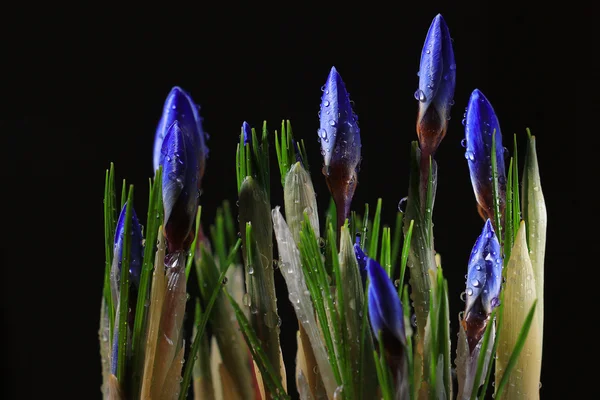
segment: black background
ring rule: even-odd
[[[461,121],[470,92],[477,87],[487,95],[500,118],[505,144],[512,152],[512,134],[517,132],[522,166],[527,126],[537,137],[541,177],[549,215],[546,261],[545,336],[541,394],[550,399],[566,388],[561,378],[565,307],[564,299],[556,295],[563,287],[561,270],[576,261],[573,249],[558,242],[569,229],[557,213],[576,204],[562,195],[567,172],[556,157],[563,148],[557,115],[548,118],[557,104],[548,83],[546,40],[542,40],[544,16],[524,8],[502,9],[481,3],[474,7],[436,6],[422,2],[396,8],[322,4],[310,9],[241,9],[233,5],[219,11],[205,5],[187,8],[165,5],[155,14],[146,9],[53,9],[4,14],[0,122],[4,158],[2,201],[4,214],[2,320],[4,390],[8,398],[61,397],[100,398],[100,366],[97,332],[104,263],[102,201],[105,168],[114,160],[118,177],[136,185],[136,211],[145,216],[148,177],[152,174],[151,161],[154,132],[165,97],[174,84],[185,88],[201,106],[210,149],[202,199],[204,224],[211,223],[216,206],[225,198],[235,203],[235,145],[243,119],[257,127],[266,119],[273,132],[284,118],[291,120],[296,137],[305,139],[321,212],[330,198],[321,173],[317,136],[320,89],[334,64],[345,81],[360,120],[363,159],[353,208],[362,211],[363,204],[383,197],[384,221],[392,222],[399,199],[407,195],[410,142],[415,138],[417,72],[421,48],[430,22],[441,11],[453,37],[457,68],[457,85],[449,132],[438,151],[439,179],[434,215],[436,248],[441,255],[451,292],[453,343],[455,335],[469,253],[482,225],[476,209],[461,141],[464,133]],[[279,293],[285,358],[293,363],[296,322],[283,291]],[[283,204],[273,150],[272,206]]]

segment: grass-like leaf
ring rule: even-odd
[[[237,319],[249,349],[255,362],[261,373],[263,381],[274,399],[285,399],[289,398],[286,393],[281,381],[280,375],[269,360],[269,358],[262,348],[261,343],[257,337],[248,320],[239,306],[227,291],[223,290],[234,310]]]
[[[202,316],[195,335],[185,367],[180,393],[179,400],[185,400],[191,380],[193,368],[193,365],[198,353],[202,337],[204,333],[210,314],[220,292],[223,287],[223,282],[230,264],[231,266],[236,253],[241,245],[241,240],[240,238],[233,248],[228,258],[222,267],[221,272]],[[223,291],[229,296],[226,290]]]
[[[409,395],[411,399],[416,399],[416,388],[414,378],[414,363],[412,337],[412,328],[409,328],[410,331],[406,333],[406,349],[407,359],[408,373],[407,373],[409,389]],[[410,324],[411,316],[411,311],[409,293],[409,286],[400,284],[400,288],[404,287],[401,298],[402,302],[405,322],[409,322],[407,323]]]
[[[505,225],[504,248],[504,255],[506,262],[510,257],[510,255],[514,241],[515,233],[513,225],[514,221],[513,216],[513,202],[515,189],[513,185],[513,175],[512,171],[515,166],[513,158],[511,156],[509,164],[506,191]]]
[[[494,130],[492,136],[491,160],[492,172],[492,190],[493,200],[494,222],[494,226],[496,229],[496,234],[500,243],[502,244],[504,235],[501,224],[501,218],[500,207],[498,173],[497,167],[496,150],[496,130]]]
[[[409,255],[413,229],[414,225],[414,220],[411,220],[407,231],[405,237],[402,249],[401,257],[400,274],[398,287],[399,289],[399,295],[404,284],[405,274],[407,264]]]
[[[362,232],[361,236],[360,247],[364,250],[362,251],[366,251],[367,237],[369,222],[369,207],[368,203],[366,204],[365,204],[362,227]]]
[[[501,379],[496,389],[496,394],[495,398],[501,399],[504,389],[508,382],[512,370],[516,364],[520,354],[525,344],[534,316],[537,303],[537,300],[535,300],[529,311],[518,336],[516,343],[505,368]]]
[[[275,141],[276,153],[279,167],[282,186],[285,186],[285,182],[286,176],[292,166],[299,160],[305,169],[309,170],[306,161],[306,153],[303,141],[297,142],[296,141],[297,149],[295,148],[292,130],[290,121],[283,120],[281,124],[281,132],[280,136],[275,130]]]
[[[305,219],[300,235],[299,249],[302,262],[302,267],[308,289],[311,295],[319,323],[321,328],[335,378],[338,385],[342,384],[341,369],[334,344],[334,337],[337,341],[340,335],[340,326],[337,320],[337,314],[335,310],[327,276],[315,235],[307,215]]]
[[[104,208],[104,225],[105,247],[105,271],[103,293],[108,308],[110,336],[112,338],[114,329],[115,309],[116,305],[112,303],[112,298],[110,288],[110,276],[112,265],[112,261],[114,249],[114,238],[116,226],[115,191],[114,164],[110,163],[110,168],[106,170],[105,179],[104,200],[103,204]]]
[[[149,289],[156,251],[156,245],[159,228],[163,223],[163,218],[164,210],[162,200],[162,165],[157,171],[154,180],[154,184],[150,179],[150,191],[145,233],[145,240],[144,255],[136,304],[136,310],[132,336],[132,351],[134,363],[133,385],[132,386],[134,391],[138,390],[141,371],[143,370],[143,350],[144,334],[148,309],[147,304]]]
[[[190,273],[194,258],[194,256],[197,246],[198,235],[200,227],[201,213],[201,206],[198,207],[195,219],[195,223],[194,238],[190,247],[188,254],[188,258],[187,258],[185,271],[186,283],[189,279]]]
[[[377,204],[372,224],[371,235],[367,240],[368,248],[367,254],[373,259],[377,259],[377,253],[379,242],[380,228],[381,220],[382,200],[380,197],[377,201]],[[382,260],[376,260],[380,262]]]
[[[131,224],[133,209],[133,185],[131,185],[128,192],[124,226],[124,235],[121,265],[120,292],[119,294],[118,327],[119,336],[118,340],[118,355],[117,378],[121,387],[125,387],[125,376],[126,369],[128,329],[129,291],[129,270],[131,246]]]
[[[402,228],[403,218],[404,212],[396,212],[396,219],[394,227],[392,242],[391,255],[391,271],[390,276],[394,276],[397,261],[400,254],[400,250],[401,246],[400,246],[402,239]],[[402,284],[399,285],[402,286]]]
[[[387,273],[391,280],[392,278],[391,250],[391,229],[388,227],[384,227],[382,236],[380,258],[380,263]]]

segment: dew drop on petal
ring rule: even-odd
[[[461,146],[465,148],[467,147],[467,142],[466,138],[463,138],[461,141]]]
[[[467,288],[466,293],[467,295],[471,296],[473,295],[473,291],[472,288]]]

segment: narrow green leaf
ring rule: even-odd
[[[516,165],[513,163],[513,159],[511,156],[509,164],[506,192],[505,223],[504,250],[504,256],[507,261],[510,257],[510,255],[514,241],[514,238],[516,233],[513,227],[513,201],[514,197],[513,176],[512,172]]]
[[[446,394],[450,400],[452,397],[452,386],[451,361],[450,322],[449,311],[448,288],[448,283],[446,279],[443,279],[442,269],[439,268],[442,284],[438,286],[441,290],[440,298],[439,322],[438,326],[440,330],[440,334],[438,338],[440,345],[439,354],[443,355],[443,359],[444,363],[443,368],[443,380]]]
[[[377,201],[377,204],[373,221],[372,225],[371,236],[369,239],[369,248],[368,253],[369,257],[376,259],[377,257],[377,253],[379,241],[381,213],[382,205],[382,200],[380,197]]]
[[[512,213],[513,217],[513,237],[517,236],[517,232],[521,219],[521,208],[519,194],[519,182],[518,165],[517,148],[517,144],[516,133],[514,136],[514,166],[512,171],[513,179],[513,209]]]
[[[411,333],[409,334],[407,331],[406,340],[406,346],[407,358],[408,372],[409,394],[411,399],[416,399],[416,389],[414,378],[414,363],[412,339],[412,328],[409,328]],[[404,318],[406,322],[410,323],[411,317],[411,313],[410,300],[408,291],[409,287],[406,283],[401,297],[403,305]],[[402,288],[402,284],[398,285]]]
[[[195,223],[194,238],[191,245],[188,255],[185,272],[186,282],[189,280],[190,273],[194,258],[194,256],[197,246],[198,233],[199,233],[201,217],[201,206],[198,207],[196,214]]]
[[[106,169],[105,180],[104,199],[103,203],[104,213],[104,226],[105,248],[105,271],[104,278],[103,295],[107,306],[109,321],[109,333],[111,338],[113,337],[114,321],[115,315],[114,304],[112,303],[112,299],[110,285],[110,278],[114,245],[114,236],[111,224],[114,217],[112,213],[111,202],[110,204],[111,194],[110,189],[112,185],[110,180],[112,176],[110,171],[114,168],[112,162],[110,169]]]
[[[392,267],[391,272],[391,276],[394,276],[396,265],[400,251],[400,245],[402,238],[402,228],[403,218],[404,212],[396,212],[396,219],[393,234],[391,256],[391,263]],[[399,285],[402,286],[402,284]]]
[[[131,185],[128,193],[124,227],[124,235],[121,265],[120,290],[119,297],[119,321],[118,330],[119,334],[118,349],[117,378],[122,388],[125,384],[126,360],[126,356],[128,332],[128,320],[129,300],[129,270],[131,246],[131,222],[133,210],[133,185]]]
[[[365,203],[365,210],[363,218],[362,229],[362,233],[360,246],[365,252],[367,240],[367,236],[369,221],[369,205]]]
[[[410,248],[414,224],[414,220],[411,220],[405,237],[402,249],[400,271],[399,286],[399,294],[404,283],[405,273],[410,251]]]
[[[496,394],[495,398],[501,399],[502,393],[509,379],[510,374],[516,363],[523,348],[533,320],[537,303],[536,299],[532,305],[528,314],[519,333],[518,339],[512,352],[501,379],[496,389]]]
[[[230,302],[234,310],[236,317],[253,358],[262,374],[263,381],[267,386],[272,396],[276,399],[285,399],[289,398],[286,393],[279,377],[279,374],[269,360],[268,356],[262,349],[261,343],[257,337],[249,322],[237,303],[226,290],[223,290]]]
[[[500,221],[501,221],[500,205],[499,194],[499,188],[497,164],[496,155],[496,130],[493,131],[492,138],[492,145],[491,152],[490,154],[494,155],[491,157],[492,171],[492,187],[494,215],[494,226],[496,229],[496,233],[499,240],[502,245],[503,241],[504,235]]]
[[[202,337],[204,333],[210,314],[220,292],[223,287],[223,282],[229,267],[231,265],[236,253],[241,245],[241,239],[238,239],[221,271],[217,284],[214,288],[202,317],[199,325],[197,325],[197,329],[185,367],[179,398],[179,400],[185,400],[186,398],[192,375],[193,365],[198,353]],[[224,292],[228,294],[225,289]]]
[[[329,313],[325,310],[333,310],[333,302],[331,297],[331,293],[323,262],[314,232],[309,221],[306,217],[300,235],[299,249],[302,262],[301,263],[308,289],[311,295],[317,316],[323,335],[333,372],[338,386],[342,383],[340,368],[336,355],[333,337],[338,337],[331,331],[336,328],[334,324],[330,322],[328,317],[335,316],[335,313]],[[337,329],[340,328],[338,324]]]

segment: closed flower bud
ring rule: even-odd
[[[495,156],[498,176],[499,202],[500,214],[504,215],[506,184],[506,179],[504,157],[504,149],[502,145],[502,138],[498,119],[490,103],[480,90],[475,89],[470,96],[465,118],[465,136],[466,148],[465,157],[468,161],[471,181],[478,205],[479,212],[483,219],[494,219],[493,194],[493,182],[491,158],[492,154],[492,136],[495,131],[495,145],[496,151]]]
[[[162,160],[163,173],[162,186],[163,194],[165,235],[167,239],[169,252],[187,249],[193,239],[192,227],[197,209],[199,196],[198,185],[200,178],[199,160],[197,158],[198,151],[195,146],[199,143],[193,140],[179,121],[175,121],[169,128],[163,142],[161,152],[164,156]]]
[[[455,89],[456,67],[450,34],[447,25],[439,13],[434,19],[427,34],[421,54],[419,76],[419,87],[414,96],[419,102],[419,106],[417,122],[417,131],[420,147],[426,159],[435,152],[446,133]]]
[[[491,311],[500,303],[499,299],[502,282],[502,271],[503,263],[500,245],[489,218],[485,224],[482,232],[474,246],[469,260],[466,289],[466,306],[463,320],[463,324],[471,352],[484,334]]]
[[[153,165],[155,172],[161,164],[164,157],[162,150],[163,142],[170,128],[176,120],[179,124],[180,128],[188,135],[196,152],[195,156],[198,162],[200,180],[204,176],[205,163],[208,153],[208,149],[206,146],[206,140],[209,136],[202,130],[202,119],[199,114],[199,106],[196,105],[190,95],[178,86],[172,88],[163,106],[163,112],[156,131],[154,144],[153,159]]]
[[[358,126],[358,119],[352,108],[349,96],[344,83],[336,69],[332,68],[323,89],[320,110],[320,127],[318,134],[321,145],[321,151],[324,158],[324,166],[323,171],[338,211],[338,226],[342,226],[346,217],[349,213],[351,201],[357,184],[357,171],[361,156],[361,145],[360,130]]]

